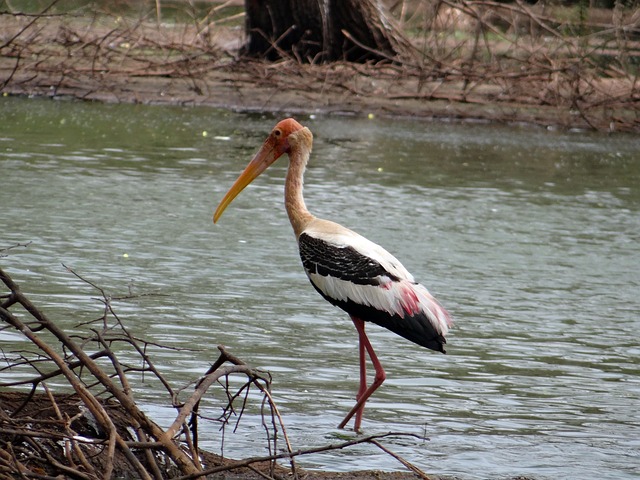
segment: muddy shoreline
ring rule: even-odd
[[[315,79],[307,88],[290,85],[291,79],[286,71],[268,71],[272,66],[259,61],[236,61],[196,79],[176,78],[161,76],[132,75],[117,72],[98,75],[79,73],[62,81],[59,73],[26,71],[14,76],[14,81],[1,90],[3,94],[29,97],[62,98],[113,103],[212,107],[245,113],[280,113],[286,115],[326,115],[398,118],[426,121],[489,123],[556,130],[595,130],[577,112],[563,107],[492,102],[491,97],[496,94],[488,88],[459,100],[454,97],[462,97],[460,85],[435,83],[428,88],[448,92],[449,99],[430,98],[429,94],[409,94],[405,92],[413,87],[411,79],[376,78],[366,75],[359,79],[360,84],[366,83],[368,92],[354,92],[342,85],[326,85]],[[326,68],[339,76],[353,77],[349,72],[354,66],[337,64]],[[628,130],[602,127],[601,131],[640,131],[640,125]]]
[[[302,64],[291,59],[273,63],[238,58],[244,38],[241,27],[220,28],[204,45],[197,32],[182,28],[135,23],[125,25],[121,19],[114,30],[112,20],[57,16],[33,23],[29,17],[0,17],[0,87],[2,95],[74,98],[85,101],[214,107],[240,112],[269,112],[302,116],[310,114],[397,117],[426,121],[482,122],[554,129],[640,132],[640,89],[628,78],[589,78],[577,101],[568,90],[582,86],[553,82],[537,73],[487,72],[491,65],[482,66],[477,72],[461,74],[437,64],[418,67],[401,65],[335,63],[327,65]]]

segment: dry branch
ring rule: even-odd
[[[38,386],[44,386],[58,418],[62,417],[54,399],[46,387],[46,382],[59,374],[63,376],[96,422],[98,430],[107,438],[100,442],[106,446],[106,455],[101,476],[108,479],[112,477],[116,448],[131,464],[140,478],[151,478],[146,468],[128,446],[129,437],[124,437],[116,428],[103,402],[92,390],[90,385],[99,385],[126,414],[131,424],[147,442],[151,438],[158,444],[153,448],[163,450],[183,474],[196,474],[199,470],[197,463],[193,462],[194,455],[189,456],[181,445],[174,440],[194,405],[199,401],[213,382],[222,376],[240,372],[254,380],[257,374],[246,366],[235,366],[222,368],[206,377],[190,400],[180,409],[175,422],[168,430],[164,430],[146,416],[137,405],[126,375],[130,368],[121,364],[112,349],[115,343],[135,344],[138,352],[146,351],[118,319],[112,326],[105,315],[112,311],[109,296],[92,282],[85,282],[102,292],[105,314],[100,318],[102,329],[92,329],[85,337],[69,336],[43,312],[34,305],[7,273],[0,269],[0,279],[9,291],[0,305],[0,319],[18,331],[40,349],[41,355],[56,367],[54,371],[40,375],[28,381],[32,386],[32,392],[27,402],[34,398],[34,393]],[[98,354],[88,355],[80,345],[96,342],[103,348]],[[61,353],[41,335],[42,330],[51,333],[59,341]],[[114,373],[109,373],[96,363],[95,358],[109,358]],[[27,321],[23,321],[12,311],[19,304],[29,315]],[[83,466],[87,461],[82,454],[78,455],[75,445],[76,455],[71,455],[69,463],[73,464],[72,458],[77,458]],[[76,435],[65,423],[65,432],[71,442]],[[43,367],[36,367],[35,362],[27,359],[23,364],[40,371]],[[67,469],[73,467],[56,465],[56,469],[68,474]],[[154,367],[146,369],[161,378],[163,378]],[[80,366],[82,372],[90,372],[87,380],[78,371]],[[144,356],[145,364],[152,365],[150,358]],[[181,436],[188,435],[188,429],[182,429]],[[15,381],[1,386],[17,385]],[[24,407],[13,410],[14,415]],[[119,328],[120,333],[114,333],[114,328]],[[72,274],[84,281],[76,272]]]

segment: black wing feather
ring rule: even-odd
[[[330,276],[361,285],[380,285],[379,277],[385,276],[394,280],[399,280],[396,276],[392,275],[377,261],[360,253],[351,246],[337,246],[302,232],[298,240],[301,259],[306,271],[324,276]]]

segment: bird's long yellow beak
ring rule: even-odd
[[[275,139],[270,136],[245,169],[240,175],[226,194],[218,206],[213,217],[213,222],[216,223],[224,211],[237,195],[256,178],[282,155],[286,150],[286,146],[281,142],[274,141]]]

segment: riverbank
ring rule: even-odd
[[[553,129],[581,129],[607,131],[640,131],[640,89],[629,75],[596,78],[586,71],[575,73],[573,83],[562,68],[514,71],[493,69],[489,64],[475,66],[475,72],[457,70],[458,63],[447,66],[440,61],[413,65],[364,65],[345,63],[309,65],[290,59],[273,63],[238,58],[238,52],[244,40],[241,26],[217,26],[205,32],[187,24],[161,24],[117,17],[78,17],[66,15],[42,17],[0,16],[0,86],[3,95],[66,97],[103,102],[207,106],[245,112],[270,112],[297,115],[316,114],[403,117],[421,120],[472,121],[530,125]],[[511,48],[498,41],[494,47],[497,51]]]

